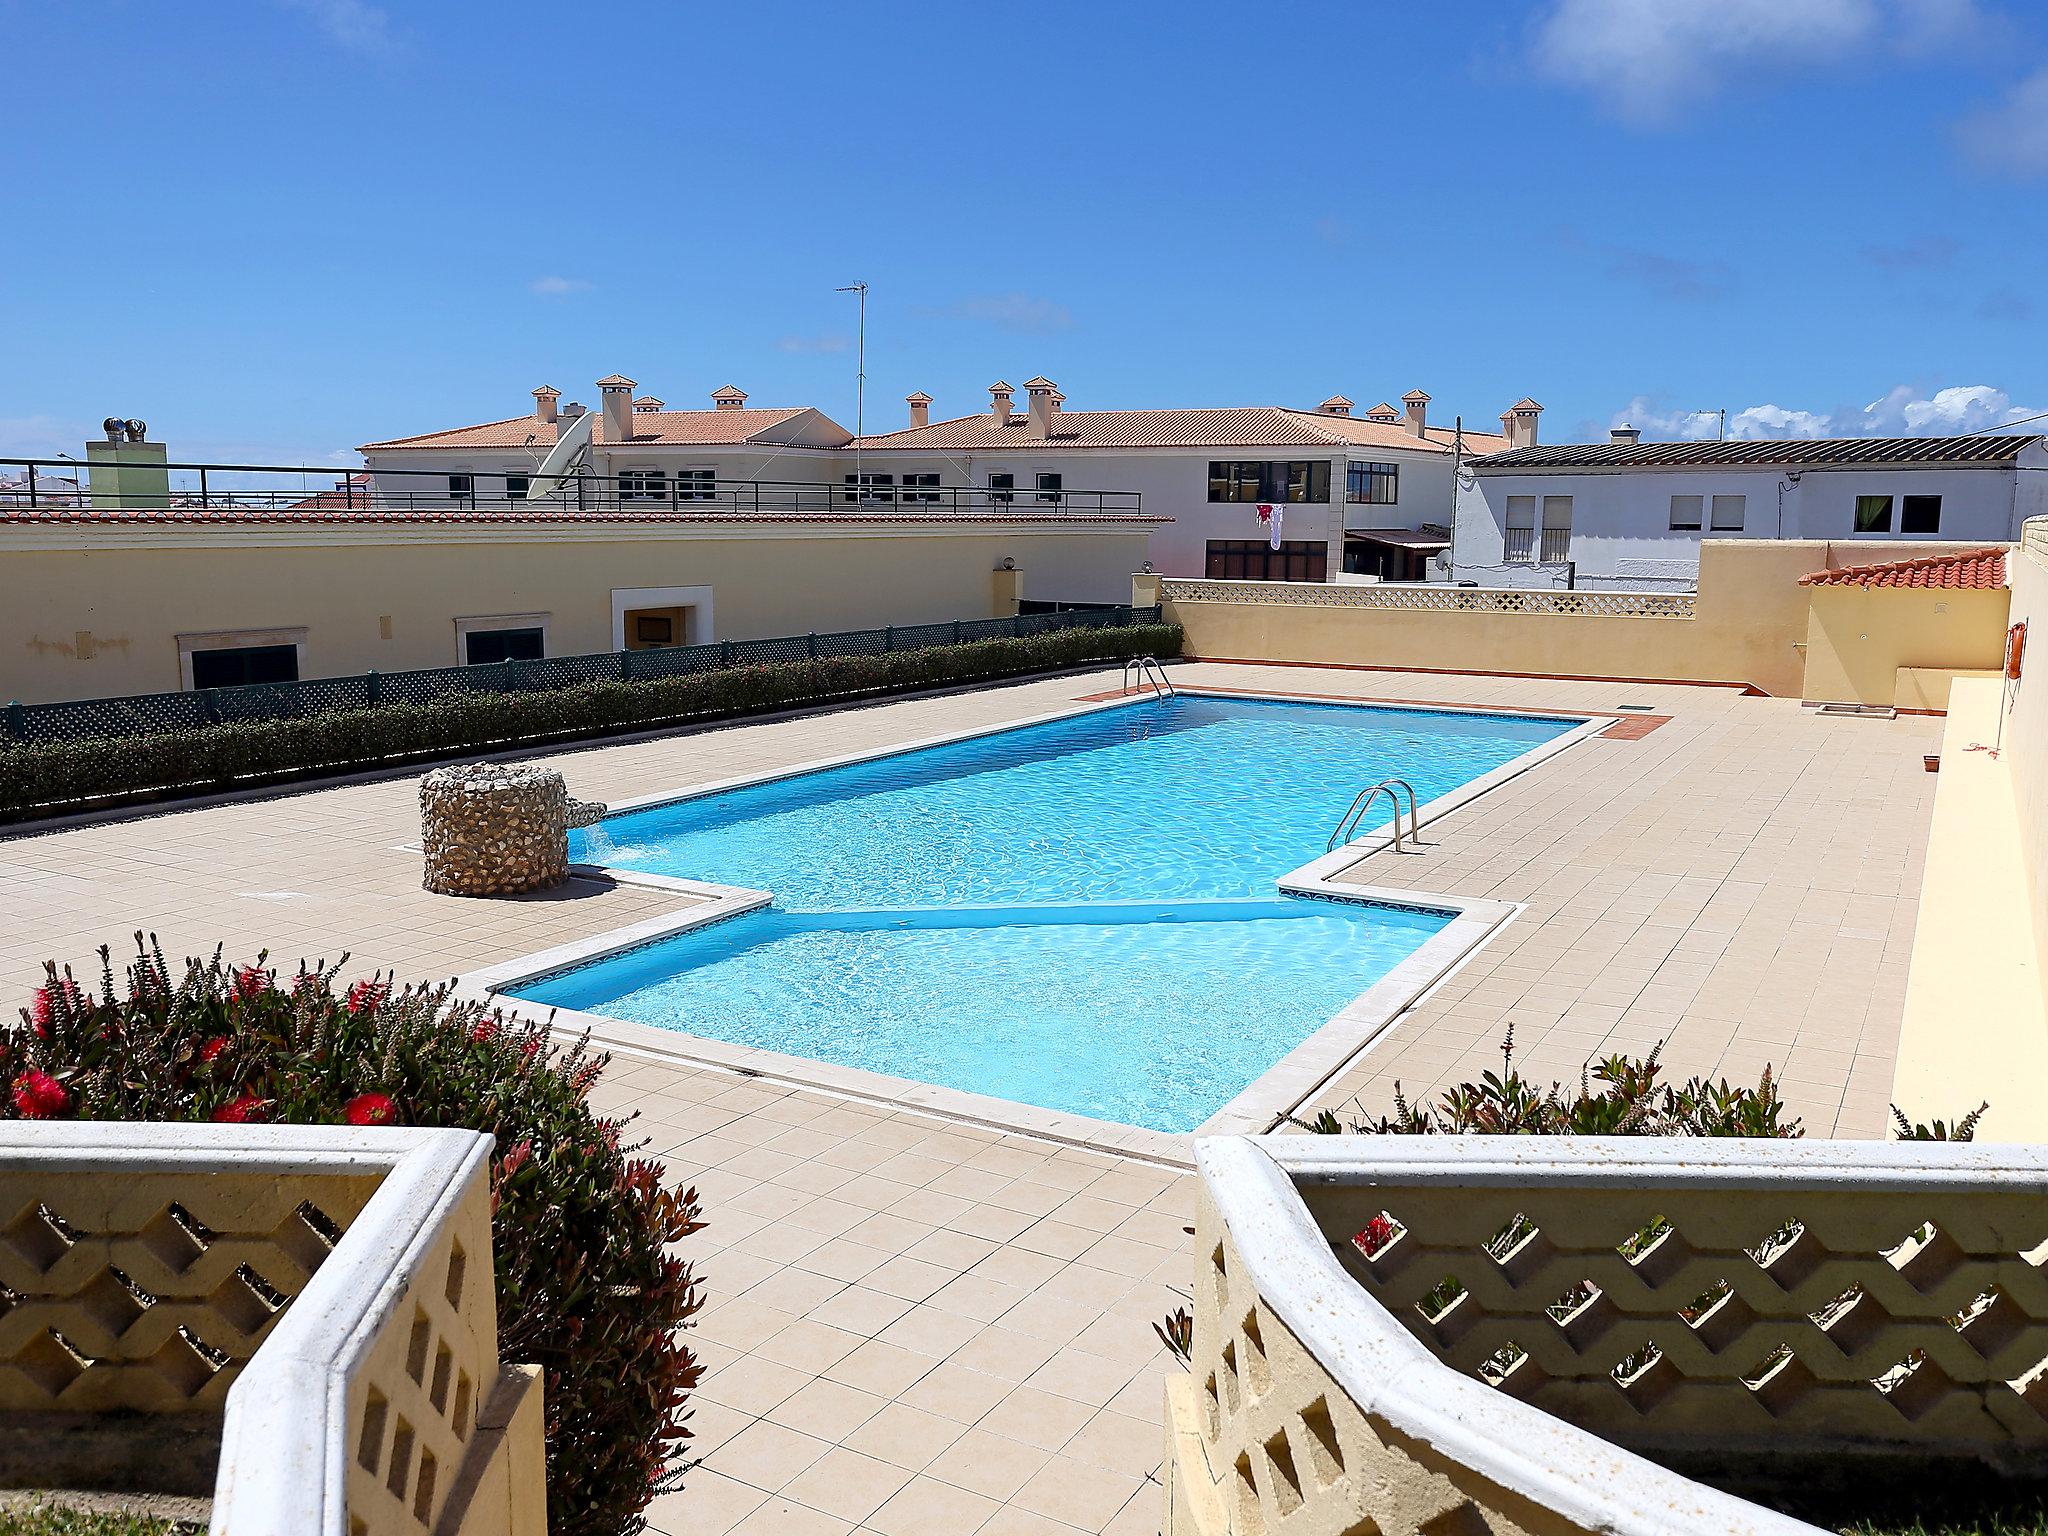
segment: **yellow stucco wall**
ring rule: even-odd
[[[1720,541],[1703,544],[1696,618],[1680,619],[1217,602],[1175,600],[1168,616],[1186,625],[1188,653],[1207,657],[1470,671],[1745,683],[1775,694],[1798,695],[1803,669],[1798,645],[1806,631],[1806,592],[1796,578],[1826,565],[1825,544],[1789,541]]]
[[[1187,653],[1203,657],[1446,670],[1748,684],[1775,695],[1801,697],[1807,682],[1811,594],[1822,589],[1800,587],[1798,578],[1834,565],[1885,561],[1956,546],[1875,542],[1711,540],[1702,544],[1695,617],[1690,619],[1346,606],[1314,599],[1298,604],[1176,598],[1167,615],[1187,627]],[[1992,631],[2002,634],[2003,619],[1990,614],[2002,596],[1985,594],[1991,600],[1966,609],[1911,615],[1913,627],[1883,669],[1882,703],[1892,703],[1897,670],[1901,665],[1982,666]],[[1880,662],[1847,647],[1865,672]]]
[[[302,677],[449,666],[458,662],[457,619],[502,614],[545,614],[551,656],[612,650],[611,594],[614,588],[711,587],[714,639],[751,638],[984,617],[1014,610],[1014,593],[996,577],[1004,557],[1016,560],[1025,597],[1069,596],[1084,581],[1113,602],[1145,557],[1148,528],[1129,528],[1045,531],[1027,526],[787,536],[747,527],[682,532],[635,527],[524,530],[421,526],[309,531],[120,528],[67,535],[61,530],[9,531],[0,547],[0,699],[26,702],[175,690],[180,687],[178,634],[304,628]]]
[[[1900,669],[1965,672],[1995,668],[2001,659],[2010,600],[2009,591],[1817,586],[1802,589],[1809,595],[1803,697],[1809,700],[1946,709],[1947,689],[1941,686],[1935,703],[1915,702],[1927,696],[1921,680],[1908,680],[1908,697],[1900,697]]]

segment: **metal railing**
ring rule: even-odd
[[[184,462],[145,464],[0,457],[0,517],[19,511],[209,512],[410,515],[482,512],[498,514],[588,512],[648,514],[856,518],[864,516],[1080,517],[1140,515],[1142,495],[1136,491],[1000,489],[969,486],[918,486],[723,479],[699,472],[640,471],[617,475],[565,475],[547,496],[527,496],[536,474],[502,468],[486,471],[375,469]]]
[[[1160,622],[1161,609],[1124,606],[764,639],[714,642],[701,645],[493,662],[466,666],[207,688],[192,691],[32,704],[10,703],[0,710],[0,746],[189,731],[232,722],[298,717],[389,703],[421,704],[446,695],[470,692],[538,692],[595,683],[651,680],[780,661],[881,654],[1000,638],[1018,638],[1077,628],[1121,628]]]
[[[1419,833],[1419,820],[1415,792],[1406,779],[1388,778],[1369,786],[1358,793],[1326,842],[1326,853],[1334,851],[1341,844],[1349,842],[1356,833],[1365,813],[1381,793],[1387,794],[1392,810],[1393,851],[1403,852],[1401,828],[1401,792],[1406,791],[1411,841],[1419,852],[1422,845]]]
[[[1155,656],[1134,657],[1126,663],[1121,677],[1121,692],[1132,692],[1134,675],[1137,688],[1147,688],[1158,697],[1170,699],[1177,697],[1177,692]]]

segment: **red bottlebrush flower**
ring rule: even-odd
[[[501,1032],[502,1021],[499,1015],[494,1014],[474,1022],[470,1030],[470,1038],[477,1042],[489,1042],[495,1040]]]
[[[381,1005],[389,996],[389,984],[378,978],[363,978],[350,985],[345,997],[345,1006],[351,1012],[370,1011]]]
[[[84,993],[69,975],[60,977],[37,988],[31,995],[30,1018],[35,1033],[40,1037],[47,1037],[61,1000],[62,1004],[72,1012],[82,1011],[85,1006]]]
[[[252,1001],[270,989],[273,973],[254,965],[240,967],[234,974],[233,983],[234,996],[242,1002]]]
[[[216,1123],[238,1124],[257,1123],[262,1121],[267,1101],[254,1093],[244,1093],[233,1100],[216,1108],[209,1118]]]
[[[1396,1238],[1397,1230],[1392,1220],[1383,1213],[1372,1217],[1364,1228],[1353,1237],[1352,1243],[1365,1258],[1372,1259]]]
[[[228,1049],[231,1043],[228,1037],[220,1036],[207,1040],[198,1051],[198,1060],[202,1063],[212,1063]]]
[[[12,1086],[12,1101],[18,1113],[25,1119],[50,1119],[62,1114],[70,1102],[70,1094],[57,1079],[38,1069],[30,1069],[14,1079]]]
[[[383,1126],[397,1123],[397,1106],[389,1096],[376,1092],[367,1092],[353,1098],[345,1107],[344,1114],[347,1123],[353,1126]]]
[[[519,1047],[522,1063],[531,1063],[542,1047],[543,1041],[541,1037],[536,1034],[525,1039]]]

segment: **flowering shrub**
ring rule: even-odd
[[[688,1437],[686,1400],[702,1372],[678,1333],[702,1306],[692,1269],[665,1247],[701,1229],[696,1195],[664,1189],[660,1165],[633,1157],[619,1124],[596,1117],[585,1098],[607,1058],[551,1043],[544,1028],[450,996],[447,987],[394,988],[388,978],[367,978],[336,992],[336,967],[281,974],[267,966],[191,960],[175,980],[160,952],[137,936],[140,954],[119,984],[105,949],[97,995],[52,966],[15,1025],[0,1033],[0,1081],[8,1086],[1,1118],[450,1126],[487,1131],[496,1138],[492,1199],[501,1358],[544,1369],[550,1530],[558,1536],[620,1536],[640,1528],[642,1507],[676,1480],[670,1463]]]
[[[0,740],[0,821],[23,818],[87,801],[190,794],[400,761],[732,716],[1145,655],[1178,655],[1183,642],[1180,626],[1140,625],[1111,628],[1080,627],[1020,638],[1003,638],[910,650],[738,666],[671,677],[527,691],[451,693],[424,704],[395,703],[275,719],[238,721],[200,730],[17,745]]]

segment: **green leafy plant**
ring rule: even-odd
[[[455,693],[418,705],[401,703],[215,726],[203,730],[0,747],[0,821],[17,820],[85,803],[186,795],[436,757],[736,716],[1148,655],[1178,655],[1183,639],[1178,625],[1076,628],[921,649],[732,667],[659,679],[597,682],[544,691]]]
[[[1395,1084],[1392,1112],[1373,1117],[1360,1112],[1347,1121],[1326,1110],[1297,1126],[1318,1134],[1403,1134],[1616,1135],[1794,1138],[1804,1135],[1800,1119],[1788,1116],[1768,1065],[1753,1088],[1696,1076],[1679,1085],[1661,1081],[1661,1044],[1642,1059],[1613,1055],[1584,1069],[1575,1091],[1555,1081],[1545,1090],[1515,1070],[1512,1025],[1502,1043],[1502,1069],[1445,1090],[1436,1106],[1416,1106]]]
[[[1989,1108],[1988,1101],[1984,1101],[1974,1110],[1952,1121],[1936,1119],[1929,1125],[1911,1121],[1895,1104],[1890,1107],[1897,1141],[1943,1141],[1968,1142],[1973,1140],[1975,1129]]]
[[[695,1193],[666,1188],[661,1165],[635,1156],[620,1123],[598,1117],[585,1097],[608,1058],[552,1041],[545,1026],[452,997],[447,986],[398,988],[384,975],[337,986],[338,965],[275,971],[260,954],[252,965],[190,959],[175,977],[157,947],[137,934],[138,957],[119,984],[105,948],[96,992],[53,965],[16,1023],[0,1035],[0,1118],[383,1124],[472,1128],[494,1135],[493,1230],[501,1358],[544,1370],[550,1532],[616,1536],[638,1530],[646,1501],[677,1483],[676,1456],[689,1437],[687,1402],[702,1370],[680,1334],[703,1304],[691,1266],[668,1249],[703,1226]]]
[[[1168,1352],[1184,1366],[1191,1364],[1194,1325],[1192,1315],[1187,1307],[1181,1306],[1153,1325],[1154,1332]]]

